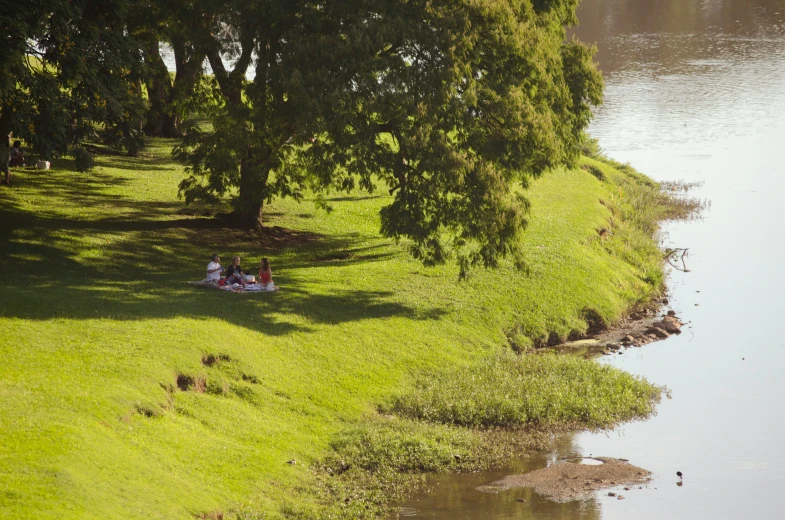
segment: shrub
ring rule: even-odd
[[[75,167],[78,172],[85,172],[89,171],[94,168],[95,164],[94,158],[92,154],[87,150],[81,147],[77,147],[72,150],[71,154],[75,160]]]

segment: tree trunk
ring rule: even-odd
[[[150,75],[146,80],[147,91],[150,105],[144,130],[149,135],[163,135],[167,125],[167,109],[170,102],[172,83],[170,75],[160,54],[158,38],[153,36],[148,39],[145,55],[149,64]]]
[[[248,143],[240,167],[239,194],[236,200],[235,214],[243,224],[259,230],[263,229],[262,213],[269,173],[268,161],[271,150],[262,153]],[[226,102],[229,114],[232,115],[244,112],[243,90],[246,71],[251,62],[255,43],[253,31],[247,30],[241,37],[241,45],[242,51],[231,72],[227,72],[222,60],[217,43],[205,47],[205,53]]]
[[[252,200],[249,207],[238,216],[241,220],[242,224],[250,229],[253,229],[261,231],[263,228],[263,202],[260,200]]]
[[[254,178],[249,169],[250,157],[241,163],[240,172],[239,193],[235,212],[242,225],[259,230],[263,229],[263,221],[262,219],[263,211],[264,189],[268,175],[267,171],[261,178]]]
[[[164,113],[165,114],[161,114],[160,128],[157,135],[164,137],[174,138],[181,137],[182,133],[180,128],[181,120],[180,115]]]
[[[175,75],[169,95],[166,117],[163,130],[166,137],[182,137],[182,132],[180,128],[184,111],[182,105],[193,93],[197,83],[202,75],[205,58],[204,52],[194,49],[194,45],[188,45],[176,38],[172,43],[175,62]]]
[[[161,57],[159,50],[159,40],[151,37],[146,50],[146,55],[152,72],[147,81],[148,95],[151,105],[147,118],[145,132],[149,135],[173,138],[182,137],[181,125],[182,121],[182,103],[190,97],[203,71],[204,53],[196,50],[179,40],[172,41],[172,47],[174,52],[175,68],[174,80]]]

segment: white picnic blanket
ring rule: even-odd
[[[220,286],[216,280],[210,280],[206,278],[199,281],[192,281],[186,282],[190,285],[206,288],[236,292],[271,292],[275,290],[272,283],[267,284],[266,286],[256,283],[257,284],[246,284],[244,288],[241,284],[235,284]]]

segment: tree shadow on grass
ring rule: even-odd
[[[325,199],[328,202],[353,202],[369,200],[377,199],[382,198],[382,195],[377,195],[369,194],[367,195],[350,195],[330,197]]]
[[[318,294],[306,290],[297,280],[278,274],[275,280],[286,288],[279,293],[256,293],[236,294],[187,286],[184,281],[201,279],[210,253],[231,248],[240,254],[260,255],[259,237],[253,233],[224,227],[220,220],[209,218],[182,218],[166,220],[108,219],[74,221],[62,218],[39,217],[12,204],[0,209],[0,252],[0,272],[4,272],[0,284],[0,316],[34,320],[62,318],[80,320],[98,319],[139,320],[176,318],[217,319],[269,335],[280,335],[309,330],[316,324],[337,324],[362,320],[401,316],[413,319],[439,319],[441,310],[416,308],[395,301],[393,292],[348,289],[344,287],[326,287]],[[360,246],[359,237],[348,235],[343,237],[319,237],[311,243],[300,243],[294,260],[286,266],[291,271],[304,269],[315,258],[327,256],[323,262],[337,267],[382,259],[391,254],[377,251],[380,246]],[[150,201],[150,218],[164,203]],[[346,250],[352,258],[340,258]]]
[[[110,175],[97,172],[80,173],[39,170],[28,170],[14,179],[16,188],[26,188],[34,191],[38,194],[50,196],[54,198],[76,199],[72,202],[78,202],[83,197],[108,196],[104,193],[105,189],[128,185],[131,179],[115,175]]]
[[[395,256],[391,250],[383,250],[388,246],[384,244],[364,245],[354,245],[351,240],[344,240],[341,247],[333,247],[330,242],[324,243],[311,248],[296,259],[288,263],[288,267],[295,269],[309,269],[327,267],[343,267],[372,262],[388,260]]]
[[[112,189],[130,189],[131,179],[115,175],[106,175],[98,173],[82,174],[73,173],[73,179],[67,179],[63,176],[41,175],[26,176],[20,179],[16,187],[20,189],[23,198],[27,189],[33,196],[46,198],[52,204],[37,207],[34,212],[26,211],[11,199],[7,202],[0,200],[3,207],[2,222],[12,224],[16,227],[56,229],[65,228],[104,231],[114,229],[118,231],[135,229],[134,227],[154,229],[187,226],[192,219],[184,218],[178,223],[168,219],[183,217],[184,203],[176,201],[139,200],[120,194],[106,192]],[[77,218],[64,218],[64,208],[79,208],[82,214]],[[211,219],[203,218],[200,227],[213,228],[226,225],[218,221],[208,223]],[[104,216],[95,218],[95,214]]]
[[[316,324],[340,324],[364,320],[402,316],[412,319],[436,319],[442,314],[434,310],[418,312],[410,307],[389,300],[391,292],[344,290],[329,294],[312,294],[298,288],[295,284],[286,286],[284,291],[279,293],[235,293],[190,287],[182,283],[174,286],[170,283],[140,282],[113,283],[98,280],[88,284],[80,284],[73,281],[47,281],[34,274],[22,283],[12,285],[0,284],[0,291],[9,297],[0,302],[0,316],[37,321],[56,319],[88,320],[107,319],[116,321],[161,320],[180,318],[199,319],[216,319],[268,335],[277,336],[298,332],[307,332]],[[300,318],[297,322],[288,320],[287,315]]]
[[[136,172],[163,171],[173,171],[174,169],[171,160],[167,159],[151,158],[153,159],[121,157],[114,156],[110,159],[105,159],[101,158],[96,161],[96,165],[109,169],[123,170]]]

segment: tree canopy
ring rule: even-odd
[[[528,180],[557,165],[574,161],[593,106],[601,102],[603,82],[592,60],[593,48],[566,39],[566,27],[576,22],[577,0],[293,0],[281,3],[264,0],[31,0],[24,9],[3,10],[5,54],[0,61],[0,130],[15,128],[45,156],[60,153],[101,126],[106,136],[132,150],[142,144],[142,127],[154,134],[181,135],[187,109],[197,97],[211,125],[188,127],[174,153],[187,165],[187,175],[179,187],[187,202],[233,195],[236,216],[243,225],[263,226],[263,206],[277,196],[302,197],[305,190],[388,189],[393,201],[381,211],[381,234],[410,241],[413,256],[431,265],[456,256],[464,272],[473,265],[495,266],[503,256],[520,260],[520,234],[525,227],[528,203],[523,194]],[[159,54],[161,42],[170,43],[177,69],[172,77]],[[213,72],[202,80],[204,62]]]
[[[130,0],[31,0],[22,6],[9,6],[0,13],[3,55],[0,61],[0,132],[4,137],[10,130],[28,142],[45,158],[66,153],[69,146],[93,135],[97,124],[102,124],[109,141],[136,151],[143,140],[139,123],[145,107],[139,82],[141,63],[136,43],[127,33],[126,17],[132,5]]]
[[[590,106],[601,102],[602,80],[592,61],[593,49],[575,41],[566,41],[566,26],[575,22],[576,0],[337,0],[325,2],[299,0],[285,3],[239,2],[213,16],[211,24],[199,27],[200,39],[211,42],[208,57],[215,73],[214,131],[192,135],[178,151],[190,167],[191,176],[180,185],[187,198],[209,197],[239,187],[236,209],[246,223],[261,225],[263,202],[280,195],[299,196],[303,187],[374,190],[382,183],[395,198],[382,212],[381,232],[386,236],[411,239],[413,255],[428,264],[439,263],[455,253],[464,271],[474,263],[492,267],[505,255],[520,259],[519,235],[526,225],[527,202],[521,192],[529,179],[556,165],[571,162],[577,157],[581,136],[591,116]],[[236,57],[234,70],[223,70],[219,55]],[[255,76],[246,82],[246,72],[255,57]]]

